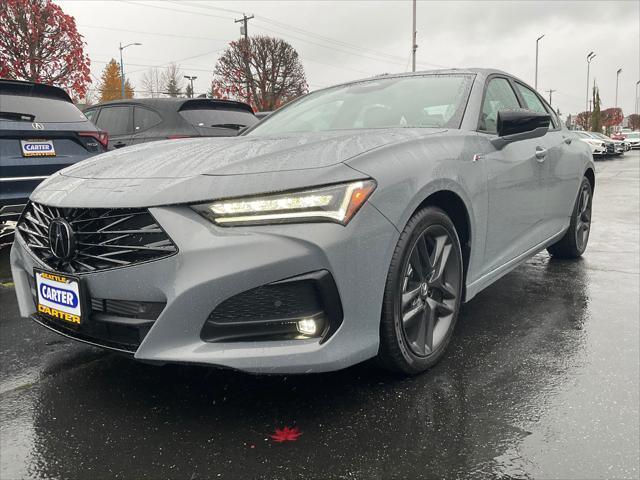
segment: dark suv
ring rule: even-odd
[[[241,128],[252,125],[258,121],[249,105],[241,102],[211,99],[159,98],[131,99],[108,102],[84,109],[85,115],[101,129],[109,133],[109,149],[118,148],[134,144],[164,139],[205,136],[236,136]]]
[[[94,155],[106,151],[107,135],[96,128],[73,103],[65,91],[56,87],[29,82],[0,79],[0,246],[13,240],[13,228],[30,194],[41,181],[58,170]]]

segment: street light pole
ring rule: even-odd
[[[139,43],[131,43],[124,46],[123,47],[121,42],[119,43],[120,57],[120,63],[121,85],[121,98],[124,99],[125,97],[125,81],[123,61],[123,53],[122,53],[124,49],[130,46],[139,46],[143,44]]]
[[[616,82],[615,99],[615,106],[617,109],[618,105],[618,86],[619,76],[622,71],[622,67],[617,70],[616,78]]]
[[[418,47],[416,43],[416,37],[417,33],[416,28],[416,0],[413,0],[413,12],[412,35],[412,72],[416,72],[416,51]]]
[[[636,83],[636,98],[635,111],[636,115],[638,114],[640,106],[640,99],[638,95],[639,88],[640,84],[640,80],[639,79]]]
[[[546,35],[544,34],[537,38],[536,43],[536,47],[535,68],[535,80],[534,87],[537,91],[538,83],[538,63],[539,45],[539,41]]]
[[[589,84],[590,64],[591,62],[596,56],[592,50],[587,56],[587,80],[586,101],[586,111],[589,111]]]
[[[194,90],[193,85],[193,81],[199,77],[195,76],[191,76],[185,75],[184,78],[190,81],[191,90],[190,97],[191,98],[193,98]]]

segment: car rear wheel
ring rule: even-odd
[[[563,237],[556,243],[547,248],[548,252],[553,256],[559,258],[577,258],[581,256],[586,249],[590,233],[591,221],[593,189],[590,182],[585,176],[582,181],[574,207],[569,228]]]
[[[450,340],[457,318],[461,300],[463,276],[463,265],[460,244],[454,225],[443,211],[434,207],[427,207],[417,212],[410,220],[401,234],[392,258],[386,284],[381,325],[381,344],[378,358],[383,367],[403,374],[414,374],[422,372],[436,363],[442,356]]]

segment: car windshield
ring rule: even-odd
[[[0,119],[4,120],[30,122],[45,122],[49,123],[66,122],[82,122],[87,120],[83,113],[72,103],[58,99],[17,95],[12,95],[0,94]]]
[[[459,128],[473,79],[472,75],[453,74],[429,75],[374,79],[340,86],[312,93],[269,116],[246,135],[257,136],[298,132],[314,132],[336,130],[378,128],[421,128],[436,127]]]
[[[627,133],[625,138],[636,139],[640,138],[640,132],[633,132],[631,133]]]

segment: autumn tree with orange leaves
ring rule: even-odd
[[[251,104],[255,111],[271,111],[307,92],[308,88],[304,69],[297,52],[290,44],[281,39],[265,36],[256,36],[231,42],[215,66],[212,87],[212,95],[216,98],[240,100]]]
[[[122,92],[120,67],[115,59],[112,59],[105,67],[102,73],[98,89],[100,96],[100,102],[103,102],[122,98]],[[125,98],[133,98],[134,93],[133,88],[130,84],[128,78],[125,81]]]
[[[84,52],[84,42],[77,30],[74,18],[64,13],[61,8],[50,0],[0,0],[0,77],[43,83],[57,86],[67,90],[70,95],[77,98],[84,97],[90,80],[90,60]]]

